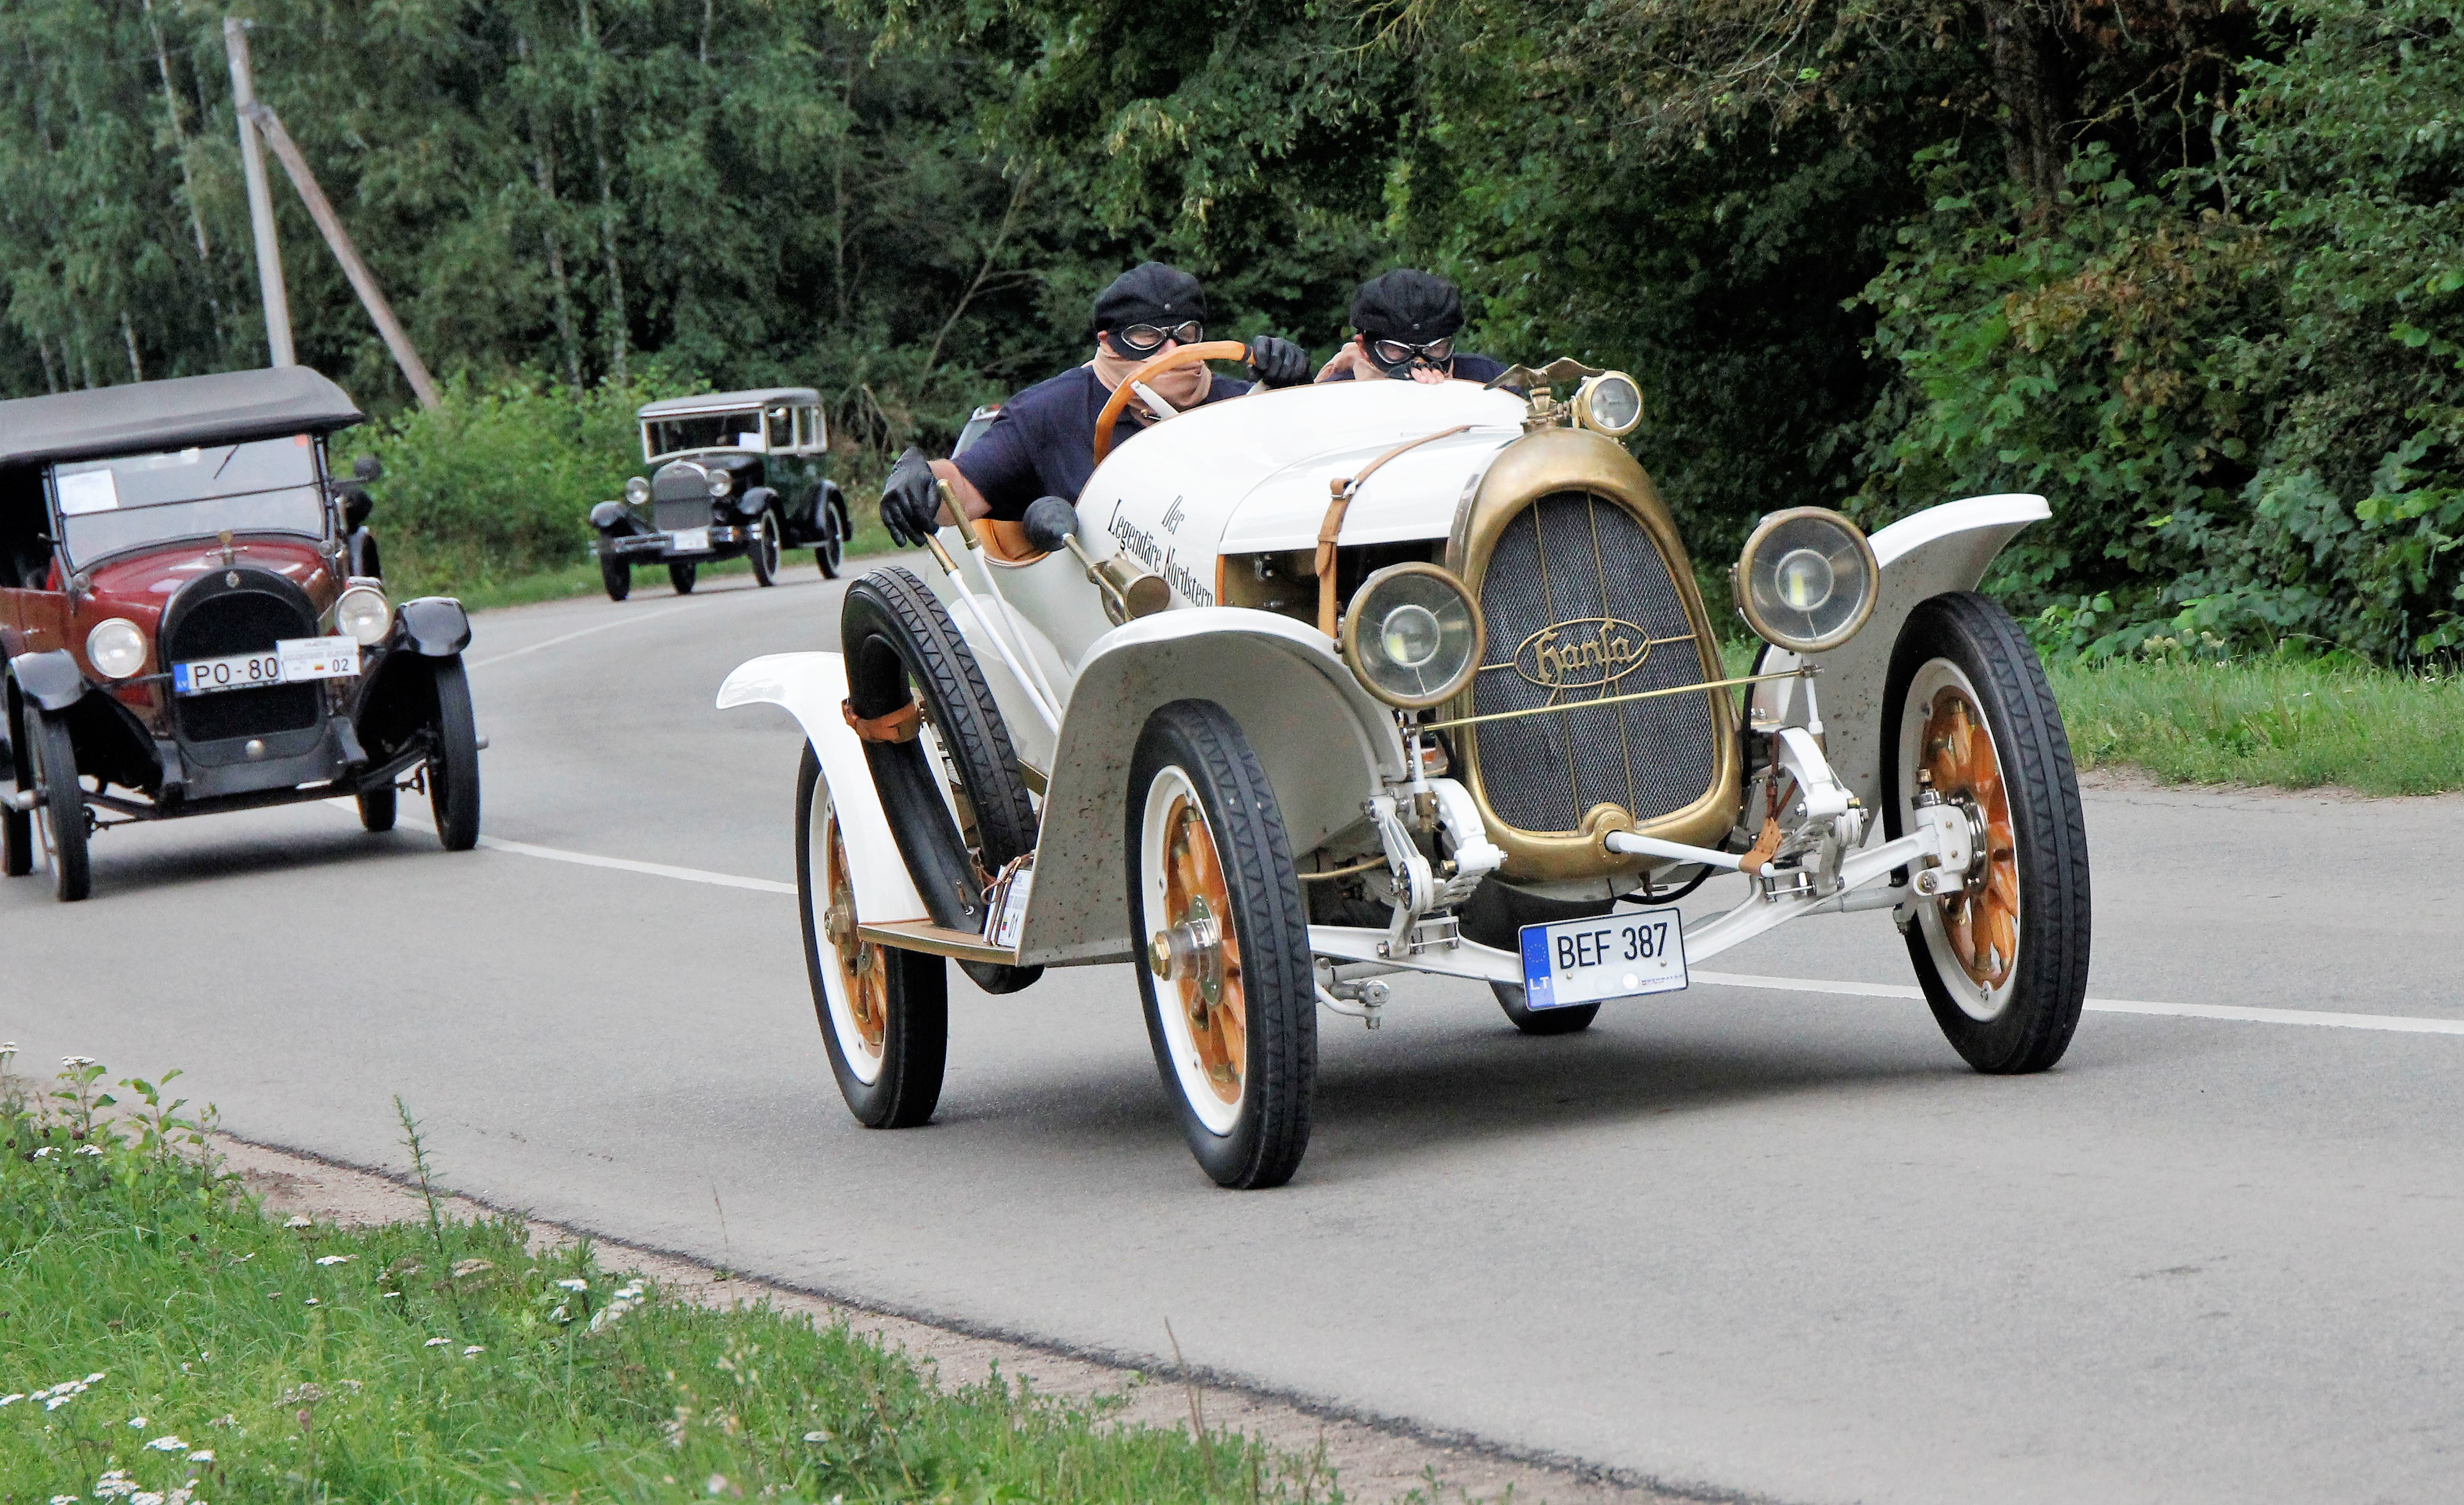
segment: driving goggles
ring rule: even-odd
[[[1109,332],[1111,342],[1126,353],[1138,356],[1151,355],[1169,340],[1187,346],[1204,340],[1203,322],[1197,321],[1190,321],[1174,326],[1162,327],[1146,323],[1134,324]]]
[[[1454,338],[1450,336],[1423,343],[1380,339],[1370,342],[1370,352],[1381,368],[1392,369],[1417,358],[1437,365],[1443,365],[1451,359]]]

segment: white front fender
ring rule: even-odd
[[[842,653],[804,652],[760,656],[737,667],[723,682],[715,702],[720,710],[754,703],[775,703],[787,709],[800,722],[819,761],[836,812],[846,849],[858,916],[867,923],[930,918],[926,905],[913,883],[881,806],[861,741],[845,720],[841,706],[848,695]]]
[[[1240,724],[1274,788],[1295,857],[1362,819],[1362,806],[1388,780],[1403,777],[1404,756],[1392,711],[1364,690],[1328,640],[1311,627],[1273,613],[1232,608],[1177,609],[1130,622],[1102,637],[1080,665],[1066,711],[1043,811],[1031,902],[1022,938],[1023,963],[1125,961],[1130,955],[1124,851],[1130,763],[1148,719],[1160,705],[1186,698],[1219,703]]]
[[[2027,525],[2051,517],[2045,498],[2030,494],[2006,494],[1962,499],[1926,509],[1877,531],[1869,540],[1881,572],[1874,614],[1856,637],[1836,650],[1804,656],[1766,648],[1759,664],[1763,670],[1784,670],[1811,660],[1822,670],[1813,682],[1830,763],[1837,775],[1871,811],[1881,808],[1881,753],[1887,731],[1882,725],[1884,683],[1894,647],[1908,616],[1923,602],[1941,593],[1974,589],[2010,539]],[[1760,723],[1805,724],[1801,680],[1755,686],[1753,719]]]

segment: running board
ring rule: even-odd
[[[921,952],[967,962],[1017,964],[1019,953],[1013,948],[993,944],[978,934],[943,927],[924,919],[879,923],[860,922],[856,928],[860,941],[899,949]]]

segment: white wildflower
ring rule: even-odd
[[[187,1453],[186,1461],[194,1462],[211,1462],[215,1460],[215,1452],[209,1449],[199,1449]]]
[[[403,1293],[396,1291],[381,1292],[378,1299],[399,1298]]]
[[[86,1386],[99,1383],[106,1377],[104,1372],[95,1372],[89,1374],[83,1381],[78,1383],[78,1388],[82,1389]]]
[[[548,1319],[557,1322],[563,1322],[569,1319],[568,1307],[563,1303],[560,1303],[548,1314]]]
[[[25,1394],[20,1392],[0,1396],[0,1408],[27,1398]]]
[[[55,1395],[46,1400],[45,1405],[46,1411],[55,1410],[67,1404],[74,1396],[75,1391],[68,1394]]]
[[[451,1268],[451,1274],[456,1278],[466,1278],[476,1274],[493,1271],[494,1267],[492,1262],[485,1259],[473,1257],[456,1262]]]
[[[165,1496],[165,1505],[190,1505],[194,1498],[193,1485],[196,1481],[192,1477],[187,1484],[173,1489]]]
[[[62,1058],[62,1067],[72,1069],[77,1069],[97,1064],[95,1058],[82,1055],[70,1055]]]
[[[304,1215],[296,1215],[285,1222],[283,1226],[287,1228],[305,1228],[313,1226],[312,1220]]]
[[[831,1440],[831,1434],[825,1430],[814,1430],[803,1433],[803,1440],[809,1443],[825,1443]]]
[[[81,1501],[82,1496],[71,1494],[57,1494],[50,1497],[49,1505],[77,1505]]]
[[[330,1267],[354,1262],[359,1256],[348,1254],[331,1254],[319,1257],[313,1262],[321,1267]]]
[[[706,1493],[712,1495],[718,1495],[728,1489],[728,1482],[724,1475],[714,1472],[706,1483]]]
[[[427,1339],[423,1346],[428,1347],[445,1346],[450,1344],[451,1339],[443,1337],[436,1337]]]
[[[145,1445],[149,1450],[168,1452],[185,1450],[187,1446],[186,1442],[175,1434],[168,1434],[152,1440]]]
[[[132,1429],[143,1429],[148,1424],[148,1419],[143,1415],[131,1417],[125,1425]]]
[[[129,1495],[129,1505],[165,1505],[165,1497],[161,1493],[155,1492],[139,1491]]]
[[[304,1304],[311,1305],[318,1305],[321,1304],[319,1298],[313,1296],[305,1298]]]
[[[475,1356],[485,1351],[484,1345],[471,1345],[464,1348],[463,1357],[468,1358]]]
[[[583,1293],[588,1290],[587,1280],[573,1278],[557,1280],[555,1284],[560,1288],[573,1293]]]
[[[123,1470],[114,1469],[107,1472],[98,1479],[92,1491],[99,1500],[125,1496],[135,1493],[136,1485]]]
[[[642,1296],[644,1290],[643,1283],[636,1279],[618,1289],[614,1294],[617,1299],[637,1300]]]
[[[104,1153],[99,1146],[88,1144],[79,1147],[72,1153],[82,1156],[99,1157]]]
[[[36,1150],[32,1158],[38,1160],[54,1157],[59,1154],[58,1147],[47,1145]]]

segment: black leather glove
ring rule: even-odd
[[[905,547],[920,547],[938,527],[939,497],[930,463],[918,449],[910,446],[896,461],[884,483],[880,508],[882,521],[895,542]]]
[[[1275,336],[1263,336],[1249,343],[1247,360],[1263,386],[1268,388],[1280,388],[1302,385],[1309,381],[1312,374],[1310,357],[1301,345]]]

